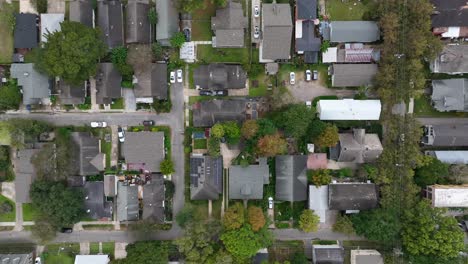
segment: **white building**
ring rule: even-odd
[[[76,255],[75,261],[74,264],[106,264],[110,263],[110,259],[109,259],[108,255]]]
[[[432,155],[442,162],[444,163],[451,164],[468,164],[468,151],[461,151],[456,150],[452,151],[431,151],[430,155]]]
[[[341,100],[319,100],[317,106],[317,111],[319,115],[320,120],[379,120],[380,116],[381,109],[381,105],[380,100],[364,100],[345,99]]]
[[[373,250],[351,250],[351,264],[384,264],[384,262],[381,254],[376,250],[371,249]]]
[[[432,201],[432,206],[435,207],[449,208],[452,207],[468,207],[468,185],[433,185],[427,187],[426,192],[426,198]]]

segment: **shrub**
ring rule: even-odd
[[[4,201],[4,202],[0,204],[0,214],[4,214],[9,213],[13,211],[13,206],[10,202],[6,201]]]

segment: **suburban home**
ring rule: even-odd
[[[424,134],[421,143],[425,145],[436,146],[457,146],[461,147],[464,146],[468,146],[468,134],[465,126],[461,125],[454,124],[452,125],[426,125],[424,128]]]
[[[254,264],[259,264],[268,263],[269,255],[268,248],[263,248],[259,250],[258,250],[256,254],[252,257],[251,263]]]
[[[164,179],[161,174],[152,174],[150,182],[147,182],[143,187],[143,212],[142,219],[150,221],[154,223],[163,223],[165,219],[164,207],[165,205],[165,192]]]
[[[151,32],[150,28],[151,28],[148,15],[150,9],[149,0],[129,0],[126,6],[126,43],[138,43],[145,44],[150,43]]]
[[[308,208],[312,210],[314,210],[314,212],[320,219],[320,223],[325,223],[327,220],[327,216],[329,211],[328,198],[328,185],[322,186],[309,185],[308,192],[309,190],[309,204]]]
[[[112,104],[113,99],[117,99],[122,97],[121,85],[122,77],[118,71],[112,63],[98,63],[98,68],[96,76],[96,104]]]
[[[126,132],[125,139],[122,149],[122,155],[125,159],[128,170],[133,171],[140,171],[138,170],[148,171],[152,173],[160,172],[160,163],[164,160],[165,156],[164,136],[164,132],[157,132],[143,131],[141,132]]]
[[[361,43],[348,43],[335,47],[329,47],[326,51],[322,53],[322,62],[325,63],[374,63],[380,61],[380,50],[375,48],[372,46]]]
[[[236,89],[246,88],[247,73],[243,69],[241,65],[233,65],[227,64],[213,63],[208,65],[201,65],[197,67],[194,71],[193,76],[194,84],[196,88],[215,90]]]
[[[295,10],[295,49],[298,54],[303,54],[305,63],[318,63],[318,54],[320,50],[321,46],[321,39],[316,35],[315,30],[315,22],[317,18],[317,0],[297,0]]]
[[[207,156],[196,154],[191,154],[190,159],[190,194],[191,200],[218,200],[220,195],[223,191],[223,161],[222,157],[215,157]]]
[[[293,28],[291,14],[291,8],[290,4],[268,4],[264,3],[262,6],[262,17],[261,15],[262,23],[262,38],[263,40],[260,45],[260,62],[271,62],[279,60],[289,60],[291,57],[290,50],[291,52],[291,41]]]
[[[175,1],[169,0],[161,0],[156,2],[156,11],[158,15],[158,22],[156,26],[156,38],[157,42],[164,46],[170,46],[170,39],[175,33],[179,31],[179,14],[175,6]]]
[[[85,182],[83,189],[85,198],[84,207],[87,216],[93,219],[97,220],[101,220],[103,219],[108,220],[112,220],[112,202],[107,202],[104,193],[104,182],[94,181],[96,182]]]
[[[100,140],[92,135],[90,132],[72,132],[71,135],[73,142],[76,146],[78,152],[75,158],[75,163],[77,167],[78,167],[76,171],[77,175],[84,176],[96,175],[105,170],[106,159],[105,154],[100,152]]]
[[[332,21],[329,25],[330,38],[330,42],[335,43],[351,43],[353,42],[366,43],[378,41],[380,38],[380,31],[378,26],[376,22],[372,21]]]
[[[234,200],[258,200],[263,199],[263,187],[265,184],[269,184],[269,169],[266,158],[259,158],[259,163],[255,165],[250,165],[246,167],[239,165],[234,165],[229,168],[229,199]]]
[[[22,101],[23,105],[50,104],[50,85],[49,78],[35,70],[33,63],[12,63],[10,70],[11,77],[17,79],[18,86],[20,86],[22,91],[23,99]]]
[[[93,28],[95,27],[94,16],[95,16],[93,7],[92,2],[91,0],[74,0],[69,2],[69,19],[70,21],[79,22],[89,27]]]
[[[468,164],[468,151],[460,150],[438,150],[434,151],[426,151],[425,154],[436,158],[440,161],[444,163],[451,164]]]
[[[466,7],[466,1],[462,0],[430,0],[434,7],[431,17],[432,23],[432,28],[433,34],[438,35],[444,38],[458,38],[460,37],[464,38],[468,37],[468,10]]]
[[[248,26],[248,22],[247,17],[243,16],[243,11],[241,3],[231,2],[233,1],[228,1],[226,7],[222,8],[216,10],[216,16],[211,18],[211,28],[215,35],[212,39],[213,47],[220,48],[239,48],[244,47],[244,38],[245,30]]]
[[[118,181],[116,176],[114,175],[104,175],[104,195],[107,197],[112,197],[116,196],[117,184]]]
[[[312,170],[323,169],[327,169],[328,165],[327,153],[312,153],[308,155],[307,162],[307,169]]]
[[[435,109],[442,112],[453,111],[457,111],[464,112],[468,111],[468,79],[446,79],[442,80],[432,80],[432,94],[431,98]]]
[[[14,41],[14,49],[30,49],[34,48],[38,46],[38,16],[35,14],[28,14],[21,13],[19,14],[15,14],[15,18]]]
[[[335,244],[336,245],[312,245],[312,254],[313,264],[343,264],[344,262],[344,258],[345,252],[343,247],[339,245]]]
[[[331,69],[332,71],[332,79],[331,77],[333,87],[354,87],[367,86],[372,85],[374,77],[375,77],[378,71],[378,67],[377,64],[333,64]]]
[[[307,172],[307,165],[308,155],[281,155],[275,157],[276,179],[276,189],[275,196],[276,200],[294,202],[307,200],[307,189],[308,185]]]
[[[384,264],[384,261],[382,255],[376,250],[370,249],[372,250],[364,250],[358,249],[360,250],[351,250],[351,264]]]
[[[353,133],[339,133],[339,141],[337,145],[330,148],[330,158],[339,162],[368,163],[371,162],[376,162],[380,155],[383,151],[383,147],[377,134],[366,134],[365,129],[353,129]]]
[[[41,27],[41,42],[47,42],[47,40],[46,35],[50,33],[51,34],[55,32],[61,31],[61,27],[60,23],[64,21],[64,14],[52,14],[46,13],[48,14],[42,14],[40,15]]]
[[[106,264],[110,263],[110,259],[108,255],[76,255],[74,264],[91,264],[89,263],[96,264]]]
[[[334,210],[347,211],[347,213],[352,213],[361,210],[368,210],[376,208],[378,205],[378,195],[377,186],[372,183],[333,183],[328,185],[329,189],[329,206],[330,210]]]
[[[258,115],[257,110],[259,104],[255,99],[239,98],[234,99],[202,101],[196,103],[192,106],[193,114],[193,127],[210,127],[219,122],[232,121],[236,121],[240,123],[246,120],[253,119],[257,119]]]
[[[33,253],[34,252],[29,252],[31,253],[20,253],[6,254],[4,253],[0,254],[0,263],[5,264],[31,264],[34,262]]]
[[[448,45],[444,46],[443,50],[438,55],[430,64],[430,68],[433,73],[460,74],[468,72],[468,60],[466,59],[468,56],[468,45],[451,44],[453,45]]]
[[[117,184],[117,221],[132,221],[139,220],[139,208],[138,189],[138,185],[128,185],[128,183],[120,182],[120,180]]]
[[[32,183],[36,178],[36,171],[34,166],[32,163],[32,159],[40,150],[40,144],[36,147],[32,148],[18,149],[17,152],[16,157],[12,159],[12,162],[15,175],[15,195],[17,203],[31,203],[30,194],[30,187]]]
[[[345,99],[340,100],[319,100],[317,104],[317,111],[319,115],[320,120],[380,120],[381,105],[380,100],[363,100]]]
[[[167,100],[168,96],[167,66],[167,63],[152,63],[145,66],[143,70],[139,72],[135,72],[134,85],[134,91],[136,98],[136,103],[153,103],[154,98],[161,100]]]
[[[57,96],[60,101],[61,104],[66,105],[76,105],[85,103],[85,101],[87,90],[86,92],[87,83],[86,81],[84,82],[80,85],[74,85],[68,84],[63,81],[58,81],[56,84],[56,90]]]
[[[468,207],[468,185],[464,184],[465,185],[435,185],[427,186],[426,191],[426,198],[432,201],[432,207],[451,208]]]
[[[98,10],[98,15],[97,19],[98,25],[101,30],[104,43],[111,49],[116,47],[123,46],[124,42],[122,4],[120,0],[97,0]]]

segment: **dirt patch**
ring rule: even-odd
[[[146,44],[131,44],[133,45],[129,45],[128,49],[127,62],[128,63],[132,66],[135,73],[140,73],[146,69],[152,62],[152,55],[151,46]]]
[[[237,157],[240,153],[240,149],[236,148],[234,148],[230,149],[227,145],[226,143],[221,143],[220,146],[220,151],[223,158],[223,167],[225,168],[229,168],[231,165],[233,159]]]

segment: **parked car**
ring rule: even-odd
[[[256,18],[260,16],[260,10],[258,5],[255,5],[254,8],[254,17],[256,17]]]
[[[254,38],[258,39],[260,36],[260,31],[258,26],[255,26],[254,29]]]
[[[183,70],[179,69],[177,71],[177,82],[181,83],[182,81],[182,71]]]
[[[202,96],[212,96],[214,95],[214,91],[208,90],[200,90],[199,95]]]
[[[311,71],[310,70],[306,70],[305,74],[306,78],[306,81],[311,81],[312,77]]]
[[[64,228],[61,228],[60,232],[63,233],[72,233],[73,231],[73,229],[72,228],[68,228],[62,227]]]
[[[93,128],[102,128],[107,127],[107,123],[103,121],[102,122],[94,121],[95,122],[91,122],[90,125]]]
[[[273,209],[273,199],[274,198],[270,197],[268,199],[268,209]]]
[[[293,85],[295,84],[295,73],[294,72],[290,72],[290,84]]]
[[[152,120],[144,120],[143,123],[144,126],[154,126],[155,122]]]
[[[228,96],[228,91],[226,90],[215,90],[215,95],[218,96]]]
[[[184,28],[183,31],[185,38],[186,42],[190,42],[191,40],[191,32],[189,28]]]
[[[35,264],[41,264],[41,260],[40,257],[36,257],[35,260]]]
[[[175,72],[171,71],[170,74],[170,83],[175,83]]]
[[[125,142],[125,134],[124,130],[120,127],[118,127],[118,134],[119,142],[123,142],[121,143]]]
[[[318,78],[318,72],[319,71],[315,70],[313,72],[313,77],[312,78],[313,80],[317,80]]]

